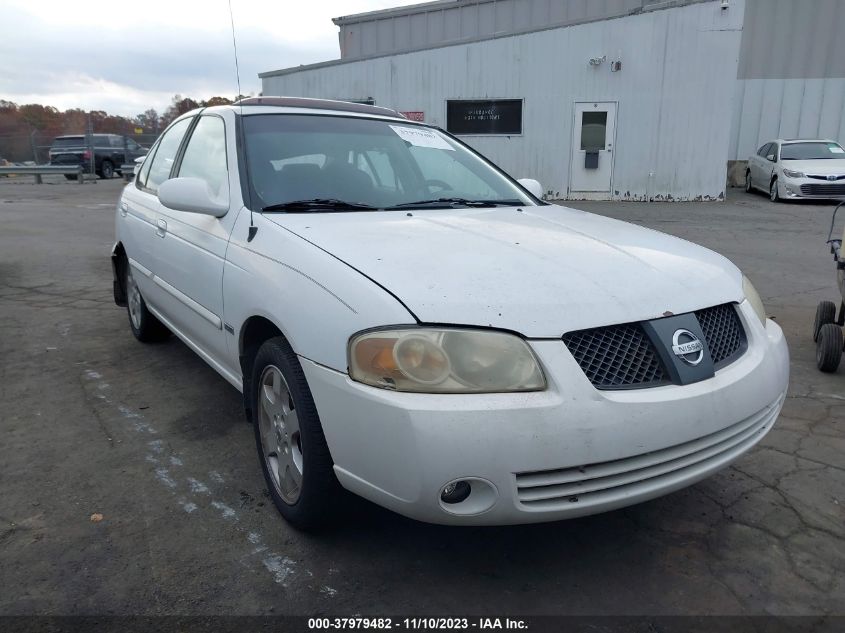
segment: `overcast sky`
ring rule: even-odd
[[[18,103],[43,103],[63,110],[74,107],[105,110],[112,114],[135,115],[152,106],[163,113],[175,93],[201,100],[216,95],[233,97],[237,92],[227,0],[154,0],[98,2],[86,0],[0,0],[0,98]],[[242,93],[257,93],[261,90],[258,72],[339,58],[337,29],[330,18],[412,3],[418,0],[232,0],[239,56]]]

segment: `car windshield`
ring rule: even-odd
[[[783,144],[781,148],[781,160],[805,160],[828,159],[841,159],[845,158],[845,150],[836,143],[818,142],[808,142],[804,143],[795,143]]]
[[[343,210],[343,203],[380,209],[396,207],[411,208],[416,205],[440,208],[480,205],[529,205],[534,203],[521,189],[477,155],[437,130],[408,122],[337,116],[286,114],[245,115],[243,122],[251,191],[256,209],[296,211],[318,211],[330,206],[334,210]]]

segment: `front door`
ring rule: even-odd
[[[615,138],[615,123],[617,107],[617,102],[585,102],[575,103],[570,181],[570,192],[576,195],[580,192],[591,194],[610,194],[613,171],[613,146]]]
[[[165,290],[160,308],[168,320],[213,360],[217,362],[228,357],[223,327],[223,307],[222,284],[225,255],[236,212],[232,211],[220,218],[198,213],[175,210],[159,205],[159,215],[161,240],[155,258],[156,282]],[[200,117],[191,134],[174,177],[198,179],[204,181],[211,196],[220,202],[230,202],[225,122],[220,116],[204,114]]]

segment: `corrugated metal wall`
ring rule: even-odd
[[[845,141],[845,0],[747,0],[735,98],[730,153],[730,159],[745,159],[764,142],[776,138],[818,137]]]
[[[339,98],[373,97],[377,104],[403,110],[425,111],[427,121],[445,127],[445,100],[452,98],[524,98],[524,135],[517,137],[463,137],[471,144],[516,177],[535,177],[556,196],[567,196],[571,153],[573,106],[576,101],[615,101],[619,103],[612,189],[614,198],[670,197],[674,199],[721,196],[725,189],[725,166],[728,156],[732,97],[735,86],[744,6],[743,0],[732,0],[731,9],[722,12],[718,2],[707,2],[570,27],[362,61],[346,63],[263,77],[263,94]],[[623,62],[623,70],[611,74],[608,63],[593,68],[587,60],[604,55]]]
[[[535,30],[554,25],[565,25],[629,14],[661,0],[451,0],[335,19],[340,28],[339,39],[342,58],[349,59],[365,56],[399,53],[477,38],[504,35],[526,30]]]

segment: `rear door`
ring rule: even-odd
[[[161,299],[163,311],[172,324],[218,362],[223,362],[227,355],[223,327],[223,307],[222,282],[225,254],[236,213],[231,211],[221,218],[176,210],[159,205],[159,223],[164,222],[162,239],[156,251],[155,268],[158,284],[166,291]],[[226,137],[226,124],[221,116],[210,114],[199,117],[173,175],[177,177],[197,178],[203,180],[214,198],[228,204],[230,200],[229,171]]]

